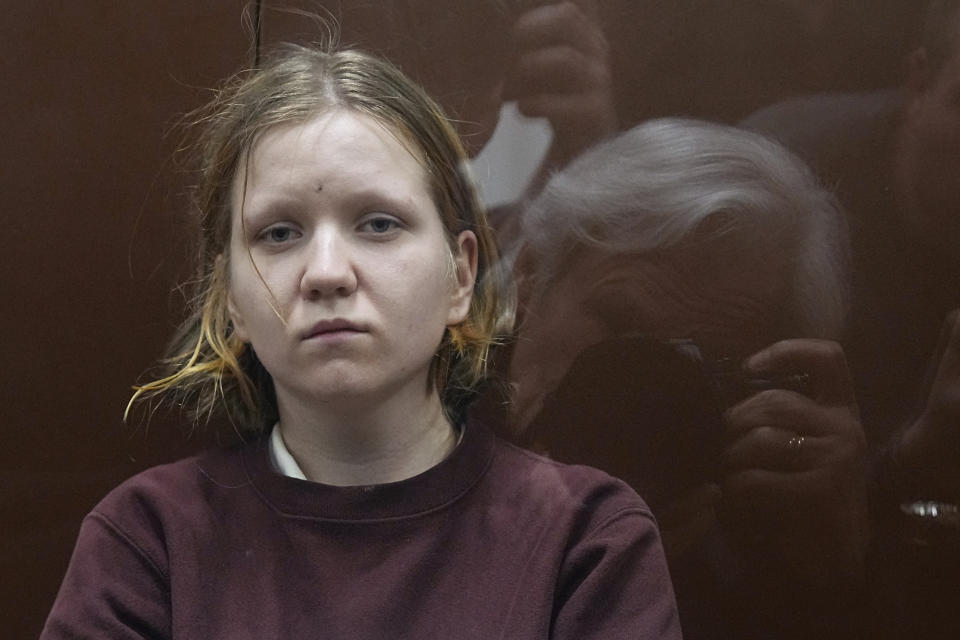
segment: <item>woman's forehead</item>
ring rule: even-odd
[[[250,198],[251,190],[258,191],[264,183],[282,186],[285,179],[293,182],[304,177],[304,169],[315,172],[318,180],[322,178],[330,180],[362,176],[374,187],[381,181],[402,180],[405,184],[429,190],[431,183],[422,154],[406,136],[376,118],[347,109],[337,109],[322,112],[304,121],[282,123],[268,127],[259,133],[241,156],[234,174],[231,186],[231,198],[234,208]]]
[[[325,146],[346,136],[361,153],[372,151],[393,153],[401,150],[419,164],[424,163],[422,150],[404,129],[381,119],[349,108],[336,107],[315,113],[305,119],[275,124],[264,128],[256,134],[244,155],[247,164],[264,155],[284,157],[292,146],[303,146],[301,141],[306,141],[306,146],[314,146],[317,153],[323,153]]]

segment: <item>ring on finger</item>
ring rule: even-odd
[[[801,434],[794,434],[787,442],[787,449],[790,453],[790,461],[792,465],[796,466],[800,460],[803,452],[805,441],[805,436]]]

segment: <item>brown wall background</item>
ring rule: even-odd
[[[157,421],[149,434],[122,425],[121,417],[131,383],[160,352],[176,316],[176,299],[170,292],[189,255],[181,179],[169,162],[175,140],[165,136],[178,115],[200,104],[204,90],[246,60],[250,39],[241,27],[240,0],[145,2],[110,0],[84,1],[8,2],[0,26],[0,75],[4,80],[2,111],[3,169],[0,175],[2,214],[3,383],[0,392],[4,428],[0,437],[0,577],[5,638],[37,637],[66,566],[81,518],[110,487],[143,467],[181,454],[187,449],[169,421]]]

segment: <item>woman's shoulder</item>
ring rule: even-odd
[[[581,518],[586,517],[598,523],[614,517],[638,518],[655,524],[652,513],[643,498],[628,484],[599,469],[589,466],[564,463],[498,438],[491,476],[495,481],[527,504],[542,504],[546,510],[555,514],[569,512]]]
[[[183,459],[149,468],[129,478],[110,491],[92,510],[91,516],[122,522],[143,518],[154,520],[158,518],[189,518],[192,511],[209,508],[210,502],[217,499],[218,495],[231,489],[238,490],[250,485],[249,474],[244,459],[257,445],[249,444],[244,446],[209,450]]]

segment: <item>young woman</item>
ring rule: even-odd
[[[563,466],[503,443],[465,412],[483,377],[488,352],[510,328],[511,308],[490,231],[466,175],[461,144],[434,103],[390,64],[365,54],[289,46],[278,51],[262,68],[236,77],[217,96],[202,119],[200,183],[197,192],[203,235],[197,304],[174,343],[169,375],[141,387],[133,399],[158,396],[193,404],[199,412],[221,411],[249,436],[247,444],[148,470],[113,491],[86,517],[66,576],[42,638],[628,638],[679,638],[674,601],[656,525],[643,501],[622,483],[590,468]]]

